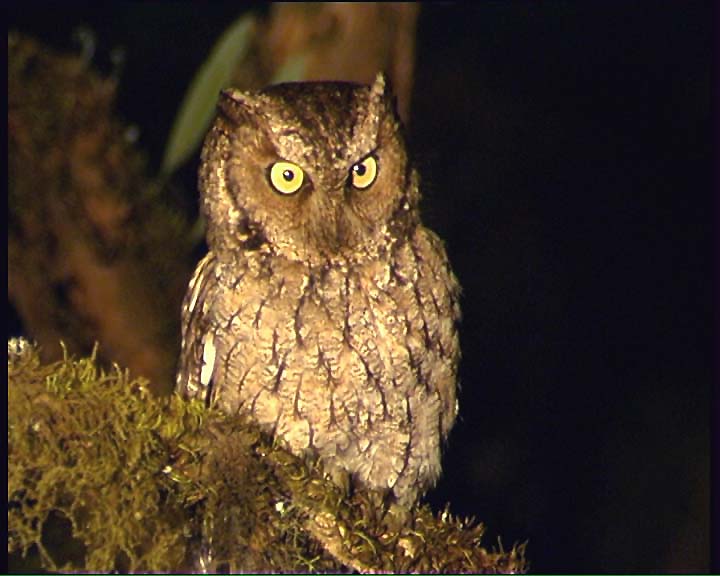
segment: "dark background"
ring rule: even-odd
[[[487,525],[486,545],[527,540],[532,571],[700,571],[709,567],[710,455],[711,389],[713,381],[713,177],[715,149],[712,138],[714,12],[710,2],[507,2],[423,5],[418,25],[416,79],[410,135],[425,182],[424,220],[444,238],[463,289],[461,416],[446,450],[444,478],[428,499],[437,507],[449,500],[455,513],[476,516]],[[248,5],[171,3],[56,6],[18,3],[9,7],[9,26],[32,34],[58,48],[77,50],[72,31],[82,24],[96,33],[95,66],[112,73],[111,49],[125,48],[118,103],[120,115],[138,126],[152,165],[158,167],[169,128],[188,83],[221,32]],[[196,162],[182,172],[193,191]],[[11,311],[8,336],[22,330]]]

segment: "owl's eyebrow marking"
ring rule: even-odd
[[[272,130],[272,135],[275,140],[273,144],[276,152],[279,156],[291,161],[297,162],[303,160],[307,160],[306,155],[306,150],[308,147],[308,140],[301,129],[286,127],[278,130]]]
[[[378,161],[378,165],[380,164],[378,159],[378,155],[377,153],[380,147],[379,145],[374,147],[371,151],[356,156],[348,160],[348,169],[350,169],[357,164],[358,164],[367,158],[371,156],[375,157]]]

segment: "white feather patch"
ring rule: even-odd
[[[214,343],[212,334],[209,333],[204,336],[203,343],[202,366],[200,378],[201,385],[208,386],[212,378],[216,355],[216,349]]]
[[[188,313],[192,313],[196,304],[203,282],[202,281],[201,274],[194,277],[192,283],[192,293],[190,302],[188,308]]]

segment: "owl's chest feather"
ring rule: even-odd
[[[455,365],[458,358],[450,280],[445,284],[432,267],[432,253],[428,258],[410,245],[387,260],[378,259],[361,266],[327,266],[317,271],[289,262],[275,262],[269,268],[249,261],[232,275],[219,264],[212,273],[219,279],[216,289],[204,305],[213,336],[212,381],[214,403],[227,411],[248,410],[261,424],[282,437],[293,452],[317,451],[327,466],[346,469],[366,485],[393,488],[398,496],[410,498],[433,482],[439,474],[440,442],[455,416]]]

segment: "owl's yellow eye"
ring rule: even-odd
[[[351,181],[353,186],[358,189],[366,189],[375,181],[377,174],[377,162],[373,156],[368,156],[363,160],[352,166],[351,173]]]
[[[284,161],[280,161],[273,164],[270,169],[270,181],[275,190],[279,193],[289,195],[298,191],[302,185],[304,180],[304,173],[302,169],[294,163]]]

